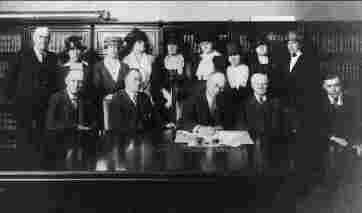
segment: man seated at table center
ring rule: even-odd
[[[228,127],[228,123],[230,119],[226,115],[228,108],[225,103],[226,103],[222,98],[221,93],[225,86],[226,81],[224,73],[219,72],[214,72],[208,75],[205,87],[201,91],[200,93],[196,94],[189,99],[185,104],[180,122],[180,129],[189,131],[203,135],[211,135],[218,130],[226,129]]]

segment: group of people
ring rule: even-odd
[[[88,130],[99,136],[98,130],[105,130],[125,132],[136,132],[173,129],[182,129],[203,134],[211,134],[219,130],[248,130],[252,138],[261,149],[265,160],[275,167],[293,162],[304,182],[316,171],[321,172],[324,156],[332,142],[341,146],[353,145],[358,137],[359,118],[354,99],[344,94],[339,73],[321,72],[316,57],[307,52],[301,34],[296,31],[288,32],[285,57],[273,57],[270,44],[264,36],[256,39],[250,54],[246,54],[237,41],[230,41],[226,46],[226,55],[215,48],[216,38],[207,33],[199,37],[200,54],[190,56],[183,53],[179,40],[175,37],[167,38],[165,42],[166,54],[156,57],[151,54],[151,47],[146,33],[138,29],[134,29],[123,39],[119,37],[107,37],[104,41],[105,54],[103,59],[95,62],[84,54],[86,48],[81,43],[81,38],[72,35],[65,42],[65,51],[58,55],[48,50],[50,35],[47,27],[37,27],[33,35],[33,47],[21,49],[8,77],[6,93],[10,100],[14,101],[18,135],[17,141],[19,150],[24,157],[35,158],[31,153],[45,152],[51,148],[43,144],[44,130]]]

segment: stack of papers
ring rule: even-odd
[[[182,130],[178,130],[176,133],[175,143],[181,143],[186,144],[189,146],[200,146],[215,147],[222,146],[235,147],[239,147],[240,145],[249,144],[254,144],[248,132],[246,131],[218,131],[213,135],[201,135]]]

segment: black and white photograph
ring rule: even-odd
[[[266,212],[325,213],[362,213],[362,59],[362,1],[62,1],[16,1],[0,0],[0,201],[3,212],[87,213],[91,212],[162,213],[262,213]]]

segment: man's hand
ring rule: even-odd
[[[176,125],[172,122],[168,123],[164,126],[167,128],[171,129],[172,128],[176,128]]]
[[[165,106],[168,110],[172,105],[172,97],[170,93],[165,89],[163,88],[161,91],[163,96],[166,100]]]
[[[348,142],[343,138],[333,136],[329,138],[331,139],[330,140],[344,147],[348,145]]]
[[[111,100],[113,98],[113,94],[107,94],[109,95],[105,96],[104,100]]]
[[[78,124],[77,126],[77,130],[90,130],[92,129],[88,127],[83,125]]]

